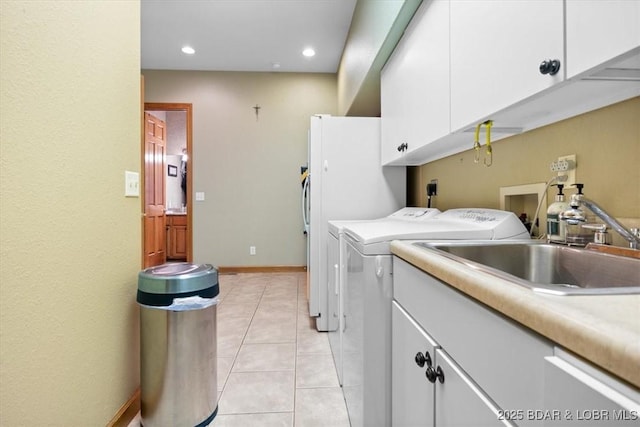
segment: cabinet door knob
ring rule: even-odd
[[[415,361],[417,365],[421,368],[425,366],[425,364],[429,367],[431,367],[432,363],[429,353],[427,352],[426,351],[424,355],[422,352],[418,352],[415,357]]]
[[[434,383],[435,383],[438,379],[440,383],[444,383],[444,373],[439,365],[434,371],[433,367],[429,366],[426,371],[425,374],[429,382]]]
[[[561,64],[560,60],[556,59],[543,60],[539,67],[539,70],[541,74],[545,74],[554,75],[560,70]]]
[[[408,144],[405,142],[401,144],[397,147],[397,150],[400,152],[406,151],[407,147],[408,149]]]

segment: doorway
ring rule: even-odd
[[[166,243],[165,252],[167,261],[182,261],[193,262],[193,217],[192,184],[193,170],[192,143],[192,104],[180,103],[144,103],[144,111],[158,117],[165,122],[167,138],[165,153],[166,165],[164,169],[165,183],[164,187],[165,195],[164,199],[165,203],[164,208],[166,223],[166,238],[162,241]],[[148,251],[145,236],[149,234],[143,229],[143,246],[145,253]],[[143,170],[145,163],[145,149],[143,140],[142,158]],[[142,188],[147,188],[147,177],[143,174]]]

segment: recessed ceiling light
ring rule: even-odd
[[[309,47],[307,48],[305,48],[302,53],[305,57],[313,57],[316,53],[314,49]]]
[[[194,54],[196,50],[189,46],[185,46],[181,49],[183,53],[188,54]]]

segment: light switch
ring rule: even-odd
[[[139,187],[139,173],[129,171],[125,171],[125,197],[139,197],[140,192]]]
[[[196,201],[204,201],[205,199],[205,193],[203,192],[196,192],[195,195]]]

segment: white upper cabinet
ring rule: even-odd
[[[389,61],[382,70],[381,79],[381,106],[382,164],[406,163],[406,157],[428,143],[449,134],[449,0],[425,0],[416,13]]]
[[[424,0],[382,72],[381,79],[381,105],[382,165],[418,165],[473,148],[474,126],[487,120],[493,120],[492,141],[537,128],[640,95],[640,0]]]
[[[553,0],[487,1],[483,0],[451,0],[451,131],[465,129],[487,119],[490,114],[497,112],[531,96],[563,80],[564,73],[563,20],[563,0]],[[555,74],[541,74],[540,65],[544,60],[560,60],[560,70]],[[499,127],[502,123],[496,122],[494,126]]]
[[[567,66],[567,78],[571,78],[601,65],[612,59],[628,53],[640,46],[640,1],[634,0],[612,0],[604,1],[582,0],[566,0],[566,32]]]
[[[407,121],[409,112],[406,104],[404,100],[407,90],[407,86],[401,78],[401,74],[400,70],[402,67],[399,60],[392,63],[388,63],[381,73],[381,163],[384,165],[391,164],[401,158],[406,150],[404,144],[407,143]],[[397,47],[394,57],[399,56]]]

